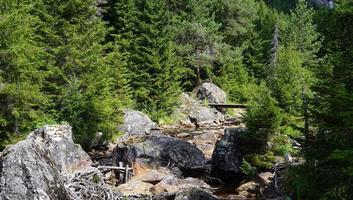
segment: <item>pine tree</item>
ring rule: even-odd
[[[278,106],[276,100],[272,97],[271,92],[267,87],[265,82],[261,82],[259,86],[253,87],[252,90],[253,94],[248,104],[247,112],[245,116],[245,121],[250,133],[252,137],[264,139],[266,142],[271,135],[277,133],[281,125],[283,116],[282,115],[282,110]]]
[[[314,68],[318,63],[317,53],[318,53],[321,47],[321,43],[320,36],[316,29],[316,25],[313,22],[313,17],[314,13],[313,9],[308,7],[307,3],[303,0],[299,0],[297,5],[295,9],[291,13],[290,19],[289,21],[288,28],[286,31],[285,37],[286,45],[291,46],[295,49],[301,52],[301,56],[303,61],[304,66],[308,68]]]
[[[119,122],[123,107],[129,106],[128,90],[125,75],[120,73],[125,73],[125,64],[117,48],[104,44],[108,31],[102,20],[96,16],[97,11],[94,0],[89,1],[69,1],[65,2],[51,1],[43,1],[38,3],[36,14],[41,18],[42,22],[38,32],[42,34],[42,43],[47,44],[46,50],[52,56],[49,61],[51,74],[47,79],[46,90],[53,98],[53,104],[50,111],[56,115],[57,121],[66,121],[72,125],[76,139],[87,149],[90,145],[90,138],[98,132],[103,132],[106,139],[116,132],[116,127]]]
[[[28,14],[30,7],[19,5],[2,11],[0,23],[0,33],[1,37],[0,42],[0,123],[0,142],[2,143],[6,140],[12,140],[11,136],[17,137],[21,134],[25,134],[34,129],[39,124],[49,119],[49,116],[45,115],[43,111],[48,102],[48,96],[43,93],[43,80],[47,74],[45,71],[46,67],[45,59],[48,58],[42,47],[38,44],[35,29],[38,24],[38,18]]]
[[[230,45],[225,45],[221,48],[219,48],[219,52],[216,59],[215,64],[215,75],[214,82],[219,86],[228,94],[227,98],[229,102],[245,102],[248,100],[248,96],[246,93],[247,86],[252,82],[242,62],[242,57],[240,49],[233,49]]]
[[[227,43],[233,46],[241,46],[246,39],[250,38],[253,34],[255,26],[254,22],[255,22],[257,15],[257,10],[256,6],[255,1],[251,0],[221,0],[216,10],[217,22],[222,24],[221,28],[221,32],[224,34],[225,40]]]
[[[171,28],[172,37],[176,45],[176,54],[181,60],[180,66],[178,67],[183,74],[182,80],[181,80],[183,88],[188,91],[192,91],[197,85],[206,80],[210,80],[214,78],[214,67],[213,63],[216,59],[217,45],[221,42],[222,38],[218,32],[220,26],[215,21],[215,16],[211,14],[214,4],[212,0],[202,1],[202,2],[194,0],[188,0],[182,2],[177,6],[173,3],[169,6],[173,15],[173,23],[170,28]]]
[[[138,11],[136,20],[134,23],[134,37],[133,41],[134,45],[130,51],[130,61],[129,70],[131,87],[133,88],[133,96],[137,104],[137,108],[146,111],[152,115],[153,119],[157,119],[164,115],[170,114],[176,105],[179,88],[178,76],[175,69],[177,61],[173,60],[173,49],[170,45],[169,41],[170,41],[167,27],[169,23],[168,20],[167,11],[163,1],[159,1],[143,0],[135,3]]]
[[[109,36],[110,36],[109,40],[117,42],[123,52],[128,52],[132,41],[133,41],[134,33],[133,28],[136,21],[137,13],[135,2],[134,0],[125,0],[121,1],[113,0],[109,0],[107,4],[107,11],[104,13],[103,18],[104,21],[108,22],[109,26],[112,27]]]
[[[352,1],[346,0],[335,1],[335,10],[321,10],[316,17],[321,32],[324,37],[323,42],[323,47],[320,53],[327,54],[327,58],[316,74],[319,79],[315,84],[315,109],[313,113],[318,127],[317,131],[306,152],[307,165],[305,165],[304,172],[299,171],[302,175],[298,177],[307,183],[310,187],[302,189],[301,193],[306,197],[312,199],[324,198],[329,199],[352,199],[352,185],[353,181],[352,170],[352,141],[353,131],[352,115],[353,101],[352,88],[353,78],[352,74],[353,58],[352,60],[353,45],[350,39],[352,34],[353,28],[351,21],[353,18],[353,6]]]

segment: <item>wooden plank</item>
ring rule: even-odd
[[[244,104],[209,104],[207,105],[211,107],[224,108],[245,108],[248,106]]]
[[[124,182],[126,183],[128,181],[129,177],[129,166],[127,163],[125,170],[125,177]]]
[[[124,181],[124,171],[119,171],[118,179]],[[119,162],[118,165],[119,163],[119,167],[123,168],[123,162]]]
[[[98,169],[112,169],[124,171],[126,170],[126,167],[122,167],[112,166],[98,166]],[[128,168],[128,170],[132,170],[132,168]]]

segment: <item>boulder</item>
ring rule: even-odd
[[[274,176],[274,174],[270,172],[263,172],[257,175],[258,182],[262,185],[266,185],[264,186],[271,184],[272,182],[272,180]]]
[[[247,198],[248,199],[257,199],[255,198],[259,195],[259,191],[260,185],[256,182],[252,180],[252,181],[247,182],[243,184],[236,189],[236,191],[238,194],[239,195]]]
[[[149,183],[153,184],[157,184],[158,183],[167,177],[175,177],[175,176],[172,172],[172,171],[167,168],[160,167],[162,168],[155,169],[151,169],[147,170],[143,173],[138,174],[138,175],[133,177],[132,179],[135,180]]]
[[[21,141],[2,152],[0,159],[0,199],[40,199],[63,200],[70,199],[69,194],[66,190],[64,185],[67,180],[75,170],[87,167],[91,165],[91,161],[87,154],[82,149],[79,145],[74,144],[72,137],[71,127],[67,125],[54,125],[41,128],[29,134],[25,141]]]
[[[59,171],[63,175],[69,175],[75,171],[84,168],[92,166],[92,161],[86,152],[82,149],[80,145],[74,143],[72,135],[72,130],[71,126],[67,125],[52,125],[50,126],[45,126],[34,131],[27,136],[27,140],[33,140],[42,145],[48,152],[49,157],[54,163]]]
[[[158,125],[154,122],[145,114],[141,112],[132,110],[125,110],[124,113],[124,124],[119,127],[120,128],[118,129],[127,135],[142,135],[149,134],[152,129],[157,129]]]
[[[230,131],[230,129],[225,129],[225,133],[221,140],[217,142],[215,149],[212,156],[212,173],[214,176],[219,178],[225,182],[229,182],[238,181],[241,174],[242,154],[239,148],[239,134],[243,132],[240,129],[238,132]]]
[[[56,167],[52,160],[48,156],[48,151],[41,145],[32,140],[28,140],[22,141],[11,147],[3,152],[0,162],[0,199],[6,200],[19,199],[24,199],[63,200],[69,199],[69,196],[65,189],[64,184]]]
[[[202,151],[205,156],[206,160],[210,160],[212,157],[213,152],[217,141],[217,136],[215,132],[207,131],[209,132],[207,132],[193,136],[192,140],[188,142],[190,142],[194,144]]]
[[[196,100],[191,97],[188,94],[184,93],[180,96],[180,105],[177,109],[173,115],[178,116],[174,118],[179,119],[179,123],[186,127],[200,126],[217,125],[222,124],[224,121],[224,115],[216,109],[202,106],[199,101]],[[194,125],[189,125],[192,124]]]
[[[226,103],[226,94],[222,89],[215,85],[216,84],[206,82],[195,88],[194,92],[197,98],[202,101],[207,101],[208,103],[217,104],[222,104]]]
[[[128,144],[118,144],[115,148],[112,155],[113,157],[113,161],[117,166],[120,161],[133,167],[135,172],[144,171],[145,168],[149,169],[157,167],[178,167],[187,177],[189,174],[200,173],[205,169],[205,158],[202,152],[194,145],[179,139],[174,138],[163,135],[152,135],[144,138],[139,142]]]
[[[190,113],[189,116],[190,121],[196,125],[196,126],[200,127],[208,125],[214,125],[212,124],[218,125],[222,124],[222,123],[224,120],[224,115],[218,111],[216,109],[212,108],[201,107],[200,109],[195,112]]]
[[[202,180],[195,178],[187,177],[189,178],[184,179],[180,179],[170,176],[165,178],[162,181],[155,185],[152,189],[152,191],[156,194],[164,192],[170,193],[174,193],[181,190],[185,189],[189,189],[195,187],[205,190],[210,191],[212,190],[212,188]]]
[[[219,198],[217,198],[211,194],[204,191],[198,188],[190,188],[188,189],[179,191],[176,195],[175,200],[216,200]]]
[[[264,173],[257,174],[257,175],[254,179],[240,185],[236,190],[236,192],[240,195],[245,197],[248,199],[259,199],[259,197],[263,197],[260,199],[273,199],[277,198],[281,199],[285,199],[276,190],[273,181],[273,173],[269,172],[262,172]]]
[[[153,186],[153,184],[148,183],[140,181],[135,180],[131,180],[126,183],[118,186],[117,189],[125,196],[139,196],[148,195],[152,195],[152,193],[150,191]]]

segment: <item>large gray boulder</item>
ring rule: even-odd
[[[223,123],[224,121],[224,115],[216,109],[202,106],[200,102],[194,99],[189,95],[185,93],[180,94],[180,105],[177,109],[175,115],[181,117],[180,121],[182,124],[186,124],[190,123],[195,125],[199,127],[211,125],[218,125]]]
[[[24,199],[63,200],[70,199],[64,185],[68,177],[76,170],[91,165],[91,161],[87,154],[77,145],[73,143],[72,136],[71,127],[67,125],[57,125],[55,126],[46,126],[31,133],[26,140],[20,142],[12,146],[1,153],[0,162],[0,199],[8,200],[17,199]]]
[[[207,101],[208,103],[217,104],[222,104],[226,103],[226,94],[222,89],[215,85],[216,84],[206,82],[195,88],[194,92],[197,98],[202,101]]]
[[[216,109],[212,108],[201,107],[200,109],[195,112],[190,113],[189,116],[190,121],[196,125],[200,127],[208,125],[217,124],[221,124],[224,120],[224,115],[218,111]]]
[[[134,142],[130,144],[118,144],[114,150],[112,154],[114,163],[117,164],[120,162],[134,166],[136,173],[138,173],[141,168],[170,167],[177,167],[187,176],[190,174],[196,174],[202,172],[205,168],[205,158],[203,154],[196,146],[185,141],[163,135],[153,135]]]
[[[189,177],[184,179],[179,179],[175,177],[169,176],[168,176],[161,181],[152,188],[152,191],[156,194],[165,192],[170,193],[174,193],[183,190],[198,187],[196,188],[202,189],[206,191],[210,191],[212,190],[211,186],[210,186],[202,180],[201,179]]]
[[[212,174],[216,177],[220,178],[223,182],[230,182],[237,181],[241,175],[241,169],[240,169],[242,162],[243,155],[239,147],[239,135],[244,131],[241,129],[238,130],[234,129],[225,129],[225,133],[221,140],[217,143],[214,151],[212,157]]]
[[[145,114],[141,112],[132,110],[125,110],[124,113],[125,113],[124,118],[124,124],[119,127],[119,130],[126,134],[127,135],[142,135],[149,134],[152,129],[154,129],[158,128],[158,125],[154,122]]]
[[[6,200],[23,199],[64,200],[69,199],[69,196],[65,189],[63,180],[61,178],[56,167],[52,161],[46,157],[48,155],[48,151],[39,144],[32,140],[26,140],[21,142],[20,142],[11,148],[3,152],[0,162],[1,169],[0,176],[0,199]]]
[[[33,140],[44,147],[48,151],[48,156],[54,163],[58,170],[60,174],[65,175],[69,175],[76,171],[76,170],[92,166],[92,161],[86,152],[82,149],[80,145],[74,143],[73,138],[71,125],[53,125],[51,126],[45,126],[34,131],[27,136],[27,140]]]
[[[217,198],[211,194],[204,191],[200,189],[196,188],[188,188],[190,189],[181,190],[177,193],[175,199],[173,200],[216,200],[219,198]]]

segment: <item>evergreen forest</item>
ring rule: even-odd
[[[299,165],[291,167],[286,175],[286,190],[292,199],[353,200],[353,0],[334,0],[334,7],[318,4],[319,0],[103,0],[0,0],[0,149],[24,139],[28,133],[45,124],[56,124],[67,123],[72,125],[75,141],[85,149],[90,148],[90,141],[97,132],[102,132],[105,140],[112,140],[120,136],[117,126],[123,122],[124,109],[135,109],[143,112],[160,125],[174,122],[173,113],[178,106],[180,93],[189,92],[202,83],[211,82],[217,85],[227,93],[228,103],[248,105],[244,118],[250,137],[270,143],[264,152],[244,157],[243,170],[250,175],[254,171],[268,168],[274,161],[275,156],[288,154],[301,156],[306,161]],[[293,138],[300,138],[304,145],[299,152],[288,142]]]

